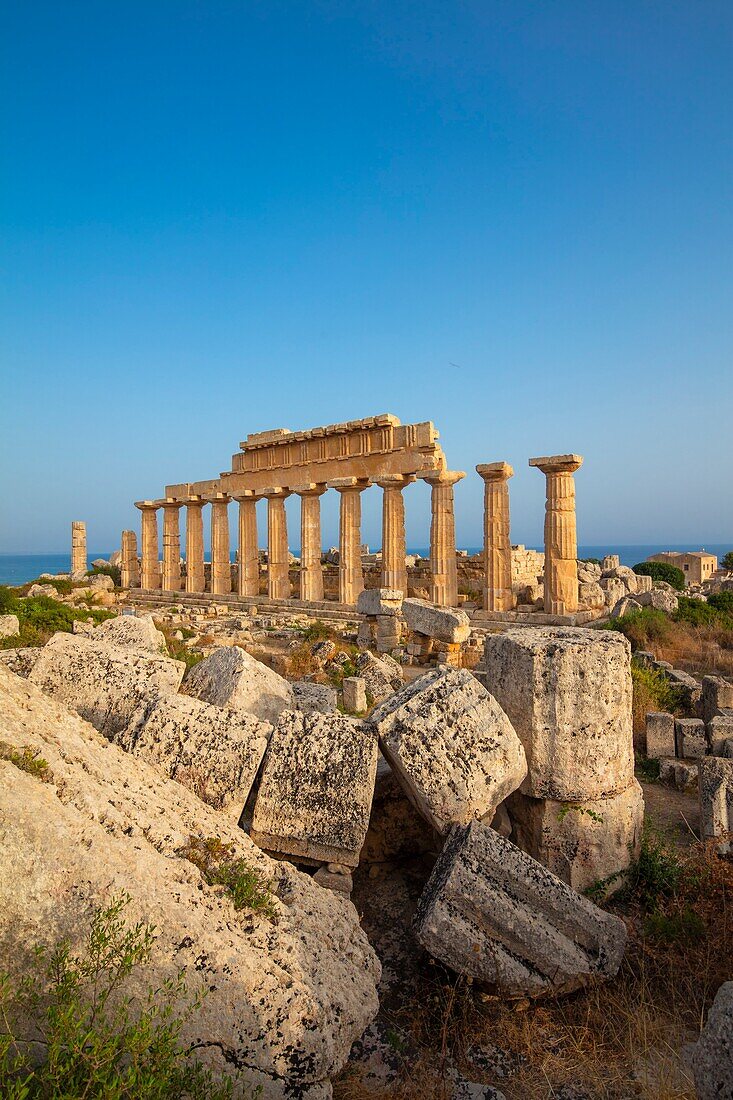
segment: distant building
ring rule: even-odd
[[[717,556],[703,551],[686,553],[668,551],[649,556],[646,561],[655,562],[664,562],[679,568],[684,573],[686,585],[699,584],[709,579],[717,569],[718,565]]]

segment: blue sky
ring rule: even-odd
[[[216,476],[247,433],[277,427],[303,428],[381,412],[437,423],[451,467],[470,472],[456,492],[458,543],[480,542],[482,485],[474,464],[502,459],[512,462],[512,539],[530,544],[542,541],[543,483],[526,461],[534,455],[576,450],[586,458],[577,479],[579,536],[583,543],[733,542],[733,9],[729,2],[659,2],[305,3],[187,2],[10,4],[0,7],[2,125],[0,343],[3,385],[0,418],[0,551],[64,550],[72,517],[86,519],[92,547],[112,547],[138,517],[133,500],[161,495],[165,483]],[[427,486],[407,490],[408,544],[425,546],[430,525]],[[364,536],[379,545],[379,489],[364,494]],[[336,500],[324,503],[324,543],[336,541]],[[297,546],[297,507],[289,512]]]

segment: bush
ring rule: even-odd
[[[708,605],[716,610],[725,614],[733,616],[733,591],[729,590],[725,590],[709,596],[707,601]]]
[[[121,586],[121,571],[118,566],[106,565],[104,566],[94,566],[87,574],[88,576],[99,575],[105,575],[111,577],[116,588]]]
[[[16,594],[13,589],[5,585],[0,585],[0,614],[18,614],[18,607],[19,601]]]
[[[656,910],[661,899],[672,896],[683,886],[685,879],[685,869],[676,851],[671,847],[645,823],[643,831],[639,857],[629,868],[628,877],[623,893],[634,897],[645,910],[652,912]]]
[[[651,576],[653,580],[666,582],[679,591],[683,591],[685,587],[685,581],[684,572],[671,564],[664,562],[647,561],[639,563],[633,566],[633,571],[639,575]]]
[[[644,728],[646,713],[662,711],[674,713],[683,708],[679,690],[673,687],[662,671],[654,668],[647,668],[632,662],[631,670],[632,675],[633,700],[632,704],[634,732],[638,732]]]
[[[208,885],[222,885],[231,896],[236,910],[247,908],[275,920],[277,916],[270,885],[256,867],[250,866],[244,859],[235,857],[233,849],[218,838],[201,838],[191,835],[187,845],[179,850],[178,854],[190,861],[199,869]]]
[[[727,571],[733,571],[733,550],[726,553],[723,557],[720,564],[721,568]]]
[[[629,640],[633,649],[647,649],[655,643],[663,643],[669,638],[673,631],[673,627],[669,617],[662,611],[651,608],[643,608],[605,623],[604,628],[618,631],[624,634]]]
[[[20,599],[9,589],[0,587],[0,608],[6,607],[7,611],[0,609],[0,613],[11,613],[19,616],[20,632],[17,636],[0,639],[0,649],[43,645],[54,632],[72,632],[75,620],[92,621],[97,624],[109,618],[114,617],[113,613],[100,608],[86,609],[73,608],[47,596],[42,596]]]

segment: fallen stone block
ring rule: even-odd
[[[720,711],[727,708],[733,708],[733,683],[727,681],[721,677],[713,676],[706,676],[702,678],[701,693],[701,714],[703,721],[707,724],[715,717],[719,715]]]
[[[693,791],[697,789],[698,779],[698,765],[691,762],[675,759],[660,760],[660,769],[659,776],[660,782],[672,786],[681,791]]]
[[[306,861],[342,863],[350,868],[357,865],[367,830],[376,774],[378,748],[375,733],[362,722],[339,715],[326,715],[285,712],[281,716],[273,734],[266,754],[250,832],[251,838],[262,848]]]
[[[369,616],[384,616],[395,617],[400,614],[403,601],[403,594],[400,590],[384,588],[365,589],[360,592],[357,601],[357,611],[361,614]]]
[[[402,614],[409,629],[425,636],[447,642],[460,643],[466,642],[470,635],[470,621],[465,611],[455,611],[437,607],[425,601],[412,598],[403,600]]]
[[[402,669],[396,661],[386,654],[378,657],[366,649],[358,655],[355,662],[357,674],[365,680],[367,690],[375,702],[379,702],[387,698],[404,685],[404,679]]]
[[[344,709],[348,712],[354,714],[362,714],[368,709],[366,683],[364,677],[344,677],[342,684]]]
[[[620,793],[629,787],[633,779],[632,692],[629,643],[621,634],[609,631],[557,627],[512,629],[486,638],[484,657],[485,685],[504,710],[525,747],[529,772],[522,786],[522,792],[537,798],[551,798],[561,801],[582,802]]]
[[[698,758],[704,756],[707,750],[707,743],[705,726],[701,719],[693,718],[679,719],[675,719],[675,743],[677,756],[682,759]]]
[[[733,714],[719,714],[710,719],[706,727],[707,741],[709,752],[716,756],[728,756],[727,744],[733,737]]]
[[[46,694],[73,709],[108,737],[112,738],[126,728],[138,707],[159,696],[175,694],[179,688],[186,668],[182,662],[86,637],[57,632],[42,649],[27,678]]]
[[[19,634],[20,628],[20,623],[18,617],[13,614],[0,615],[0,638],[4,638],[13,637]]]
[[[382,752],[418,809],[432,826],[442,834],[453,824],[492,818],[498,806],[525,778],[527,767],[524,749],[508,718],[499,705],[469,671],[443,666],[430,671],[379,705],[369,718],[379,737]]]
[[[317,883],[322,888],[331,890],[350,898],[353,888],[353,879],[351,874],[335,873],[329,870],[327,866],[323,866],[317,870],[313,877],[313,881]]]
[[[188,674],[182,690],[187,694],[214,705],[245,711],[263,720],[275,723],[282,711],[293,707],[294,703],[292,686],[284,678],[237,646],[220,648],[193,667]]]
[[[155,626],[152,615],[135,616],[131,615],[121,615],[100,624],[94,631],[94,638],[127,648],[136,649],[167,656],[168,652],[165,637]]]
[[[331,714],[337,712],[337,694],[336,689],[328,685],[314,683],[307,681],[299,681],[292,684],[292,688],[295,708],[303,713],[314,713]]]
[[[0,651],[0,663],[16,675],[26,679],[42,651],[42,647],[22,647]]]
[[[702,759],[698,763],[700,817],[701,830],[704,837],[713,837],[722,836],[733,832],[733,760],[710,756]]]
[[[675,719],[673,715],[663,712],[652,712],[646,714],[645,722],[646,754],[648,758],[657,759],[674,756],[676,751],[675,734]]]
[[[500,995],[533,997],[567,992],[618,973],[628,935],[623,920],[599,909],[488,826],[477,822],[452,828],[420,900],[415,917],[416,936],[428,952],[455,971],[494,986]]]
[[[698,1100],[722,1100],[733,1097],[733,981],[727,981],[719,987],[698,1042],[693,1046],[690,1058]]]
[[[380,755],[378,761],[376,780],[367,833],[360,855],[360,864],[385,862],[407,858],[438,850],[440,846],[438,835],[416,809],[385,759]]]

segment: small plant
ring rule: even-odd
[[[627,889],[629,894],[636,897],[645,910],[655,911],[661,898],[673,896],[685,883],[685,869],[677,852],[666,844],[667,843],[646,824],[643,831],[639,858],[629,867]]]
[[[662,711],[672,713],[679,713],[685,711],[679,689],[671,684],[662,670],[644,667],[633,661],[631,666],[632,678],[632,709],[634,730],[638,732],[644,728],[647,713]]]
[[[19,769],[39,779],[43,782],[53,782],[53,774],[48,763],[40,754],[39,750],[34,749],[30,746],[23,746],[20,751],[3,741],[0,741],[0,759],[5,759]]]
[[[93,566],[87,573],[88,576],[101,575],[105,575],[112,578],[115,587],[121,587],[121,571],[118,566],[106,565]]]
[[[317,620],[304,629],[303,634],[304,641],[308,642],[312,642],[329,639],[333,640],[339,637],[337,632],[325,624],[321,620]]]
[[[223,886],[231,896],[236,910],[249,909],[275,920],[277,916],[270,883],[266,881],[259,870],[251,866],[243,859],[235,856],[233,847],[225,844],[217,837],[204,839],[191,835],[188,844],[177,852],[196,866],[208,884]]]
[[[574,812],[580,815],[586,815],[593,821],[598,824],[603,823],[603,815],[594,810],[589,807],[584,807],[580,805],[571,803],[563,803],[557,815],[558,822],[562,822],[570,812]]]
[[[733,550],[727,552],[723,557],[720,564],[722,569],[729,571],[733,571]]]
[[[636,754],[635,759],[635,771],[647,782],[654,782],[659,779],[660,771],[660,760]]]
[[[648,915],[644,923],[644,931],[649,938],[667,944],[687,944],[699,942],[706,934],[707,930],[704,922],[698,913],[687,905],[679,911],[669,914],[658,912],[654,912]]]

